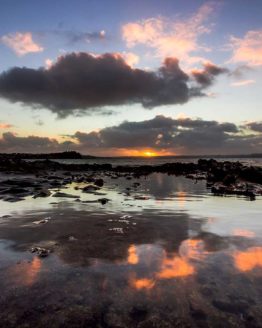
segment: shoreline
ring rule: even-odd
[[[247,197],[251,200],[255,200],[257,196],[262,195],[262,168],[257,166],[246,166],[239,162],[222,161],[218,161],[214,159],[199,159],[197,163],[184,163],[180,162],[157,165],[144,165],[132,166],[128,165],[114,166],[110,163],[106,164],[67,164],[49,160],[45,160],[27,161],[16,158],[6,159],[0,159],[0,173],[2,173],[0,192],[0,199],[12,202],[23,200],[25,196],[31,196],[34,198],[51,196],[50,189],[57,188],[76,182],[87,183],[84,192],[98,192],[105,182],[100,176],[102,174],[107,177],[117,180],[120,177],[124,177],[129,180],[146,176],[155,173],[161,173],[170,175],[181,176],[194,180],[195,184],[199,180],[206,180],[206,188],[210,189],[212,194],[216,196],[231,195],[238,195]],[[23,178],[15,179],[9,178],[11,173],[26,176]],[[102,198],[97,201],[106,202],[108,201]],[[57,197],[64,197],[58,191]],[[28,179],[29,174],[33,177]]]

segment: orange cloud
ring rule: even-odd
[[[262,30],[252,30],[254,31],[249,31],[245,34],[243,38],[237,38],[231,35],[230,42],[230,46],[233,50],[233,54],[229,62],[235,62],[233,63],[241,62],[245,62],[252,66],[258,66],[262,65]]]
[[[244,80],[240,81],[231,83],[231,86],[236,87],[244,86],[248,85],[253,84],[257,81],[254,80]]]
[[[21,56],[29,53],[33,53],[40,52],[44,50],[45,49],[33,41],[32,34],[29,32],[23,33],[17,32],[17,33],[5,35],[1,38],[1,41],[7,46],[13,50],[17,55]]]
[[[13,125],[6,123],[0,123],[0,129],[8,129],[13,127]]]
[[[124,60],[125,58],[125,61],[129,66],[134,67],[137,63],[138,65],[139,60],[139,56],[131,52],[123,52],[123,55],[122,53]]]
[[[244,272],[249,271],[255,268],[255,267],[259,267],[262,268],[262,247],[253,247],[251,248],[250,248],[246,251],[240,252],[236,252],[233,256],[236,268],[241,271]]]
[[[255,233],[253,231],[242,229],[235,229],[232,234],[235,236],[239,236],[244,237],[251,238],[255,236]]]
[[[210,50],[198,43],[198,38],[202,35],[210,32],[210,28],[204,25],[204,23],[210,16],[214,9],[214,3],[209,3],[200,7],[198,11],[188,19],[182,20],[176,20],[174,21],[164,17],[152,18],[136,22],[127,23],[122,28],[122,36],[129,48],[136,46],[138,44],[144,44],[144,45],[155,49],[155,56],[162,58],[170,57],[176,57],[190,64],[204,60],[204,58],[190,55],[192,52],[199,51],[207,51]]]

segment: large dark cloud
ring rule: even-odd
[[[261,151],[262,135],[253,135],[243,134],[241,129],[233,123],[220,123],[216,121],[207,121],[199,119],[192,119],[188,118],[182,119],[174,119],[160,115],[151,120],[139,122],[124,122],[117,126],[105,128],[97,132],[86,133],[80,132],[76,132],[73,137],[78,141],[81,149],[91,149],[95,150],[102,149],[114,149],[121,148],[138,149],[149,148],[161,150],[167,150],[174,153],[191,154],[226,154],[249,153]]]
[[[47,108],[56,113],[61,117],[84,110],[88,111],[101,110],[102,107],[107,106],[140,103],[146,108],[151,108],[162,105],[179,104],[187,103],[192,97],[205,95],[203,90],[212,84],[214,77],[225,72],[225,70],[214,65],[206,65],[203,70],[193,74],[195,86],[192,82],[193,78],[181,70],[177,59],[168,57],[158,71],[152,72],[140,69],[132,69],[119,54],[104,54],[97,57],[87,53],[72,53],[59,58],[57,62],[48,69],[35,69],[14,67],[0,75],[0,96],[14,102],[21,102],[36,108]]]

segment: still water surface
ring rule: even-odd
[[[62,198],[27,199],[18,203],[0,202],[0,290],[0,323],[6,327],[38,327],[122,327],[260,327],[262,323],[261,299],[262,295],[262,237],[261,197],[254,202],[242,197],[215,197],[210,194],[203,181],[196,183],[183,177],[176,177],[163,174],[153,174],[146,178],[128,180],[121,178],[114,180],[105,177],[106,183],[100,192],[106,195],[83,194],[80,190],[75,190],[76,184],[70,185],[64,192],[81,196],[81,201]],[[42,259],[27,250],[33,246],[41,246],[54,250],[48,257]],[[89,202],[100,197],[106,197],[111,200],[105,205]],[[48,217],[48,223],[36,224],[40,220]],[[132,186],[134,182],[142,183],[137,189]]]

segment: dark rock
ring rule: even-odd
[[[86,186],[81,190],[86,193],[91,192],[92,192],[96,191],[100,189],[101,188],[97,186],[92,184],[90,184]]]
[[[104,183],[103,179],[96,179],[94,183],[96,186],[102,187],[104,184]]]
[[[103,205],[104,205],[109,201],[111,200],[107,198],[99,198],[101,199],[96,200]]]
[[[51,192],[47,189],[43,189],[39,191],[32,197],[34,198],[43,197],[47,197],[51,195]]]
[[[56,192],[56,193],[51,196],[53,197],[57,197],[68,198],[72,198],[76,199],[81,197],[79,196],[74,195],[61,192]]]
[[[28,190],[23,188],[17,187],[12,187],[7,189],[6,189],[1,192],[7,194],[12,194],[10,195],[15,194],[15,195],[18,194],[28,194],[31,192]]]
[[[221,311],[236,314],[241,314],[245,313],[248,309],[248,304],[245,302],[240,302],[242,301],[236,302],[229,302],[217,300],[214,300],[212,303],[215,307]]]
[[[136,322],[141,322],[139,321],[145,320],[146,317],[148,313],[146,306],[134,306],[129,313],[131,318]]]
[[[40,247],[32,247],[31,250],[32,253],[36,253],[39,257],[43,258],[48,256],[51,252],[51,250]]]
[[[228,186],[235,183],[236,181],[236,176],[234,175],[228,174],[228,176],[227,174],[223,180],[223,184],[227,186]]]

